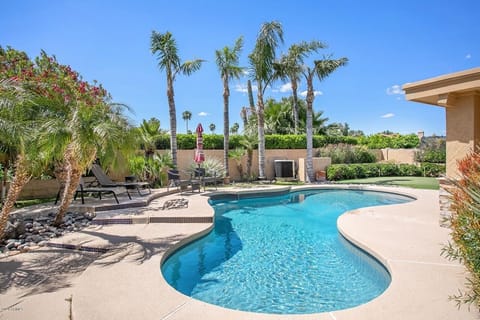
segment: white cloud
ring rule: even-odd
[[[402,90],[400,85],[394,85],[386,89],[386,93],[389,95],[405,94],[404,93],[404,91]]]
[[[384,119],[388,118],[391,118],[395,116],[395,114],[393,113],[389,113],[382,115],[381,118],[386,118]]]
[[[248,91],[247,85],[245,84],[236,84],[234,88],[235,91],[243,93],[247,93]],[[252,91],[255,92],[259,89],[258,88],[256,85],[252,85]]]
[[[471,59],[471,57],[472,57],[470,53],[468,53],[465,57],[465,59]]]
[[[283,93],[292,91],[291,83],[287,83],[280,86],[279,91]]]
[[[323,95],[323,92],[319,91],[314,91],[314,96],[321,95]],[[307,93],[307,91],[303,91],[301,93],[300,91],[300,95],[303,97],[306,97]]]
[[[209,115],[207,112],[202,112],[204,111],[200,112],[199,111],[198,116],[199,116],[203,117]]]

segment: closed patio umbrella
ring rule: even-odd
[[[203,135],[202,137],[203,129],[201,123],[199,123],[196,129],[197,138],[196,143],[196,148],[195,153],[194,160],[198,165],[200,168],[200,164],[205,161],[205,157],[203,149]]]

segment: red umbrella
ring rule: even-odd
[[[203,128],[200,122],[196,129],[197,137],[196,144],[196,148],[195,153],[194,160],[200,167],[200,165],[204,160],[205,162],[205,157],[203,149],[203,136],[202,138]]]

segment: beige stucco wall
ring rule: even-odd
[[[275,149],[273,150],[266,150],[265,171],[267,178],[270,179],[274,177],[274,160],[295,160],[298,167],[298,158],[306,158],[306,149]],[[177,150],[177,165],[180,170],[185,170],[191,167],[194,163],[193,159],[194,157],[194,150]],[[232,180],[238,180],[241,178],[238,170],[236,161],[233,159],[229,159],[229,166],[230,176]],[[215,158],[223,164],[223,150],[204,150],[206,159],[211,158]],[[254,149],[252,163],[252,173],[256,176],[258,176],[258,151]],[[247,158],[245,155],[241,162],[245,174],[246,172],[246,162]],[[168,152],[166,151],[158,151],[161,152]]]
[[[381,149],[379,150],[380,154],[380,158],[376,157],[380,161],[388,162],[391,162],[399,164],[411,164],[415,163],[415,153],[419,150],[417,149],[393,149],[387,148],[385,149]]]
[[[458,177],[457,161],[465,157],[470,152],[478,148],[480,140],[480,95],[467,95],[469,96],[457,97],[455,100],[455,106],[446,108],[446,121],[447,139],[446,143],[447,153],[447,169],[446,173],[448,177]]]
[[[325,172],[328,166],[331,165],[331,158],[329,157],[313,157],[312,161],[313,163],[313,169],[316,174],[316,178],[316,179],[320,180],[324,180],[326,176]],[[301,181],[306,182],[307,180],[306,159],[304,158],[299,158],[298,165],[298,179]],[[319,175],[316,173],[322,173]]]

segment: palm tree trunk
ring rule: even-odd
[[[254,115],[256,112],[254,100],[253,96],[253,92],[251,82],[251,80],[248,80],[247,83],[247,88],[249,100],[249,105],[251,113],[251,115]]]
[[[224,91],[223,95],[224,105],[224,157],[225,177],[229,177],[228,153],[229,149],[229,95],[230,95],[229,91],[228,76],[225,76],[223,80],[224,84]]]
[[[61,198],[61,202],[54,220],[54,226],[60,226],[63,222],[63,218],[69,207],[73,199],[75,193],[78,187],[81,175],[81,171],[79,168],[77,162],[73,161],[75,163],[69,163],[66,169],[67,172],[66,179]]]
[[[259,85],[257,99],[258,108],[257,112],[258,130],[258,156],[259,170],[259,174],[258,179],[265,179],[265,146],[264,115],[264,111],[263,94],[262,89],[260,83]]]
[[[174,94],[173,81],[172,76],[167,73],[167,94],[169,107],[170,127],[170,140],[171,148],[172,162],[174,167],[177,168],[177,153],[176,120],[176,111],[174,98]]]
[[[293,108],[294,128],[294,134],[297,135],[298,133],[299,114],[298,113],[298,99],[297,92],[298,88],[297,81],[294,79],[292,79],[291,82],[292,91],[293,103]]]
[[[0,219],[0,241],[5,237],[5,231],[9,217],[9,215],[21,191],[27,182],[31,179],[31,175],[29,173],[27,169],[27,165],[26,160],[23,155],[18,155],[17,160],[15,166],[15,175],[13,180],[11,184],[5,201],[2,208]]]
[[[313,74],[307,77],[307,95],[306,100],[307,104],[306,117],[306,129],[307,155],[306,162],[307,182],[315,182],[315,177],[313,167],[313,119],[312,121],[313,107],[314,94],[313,87]]]

